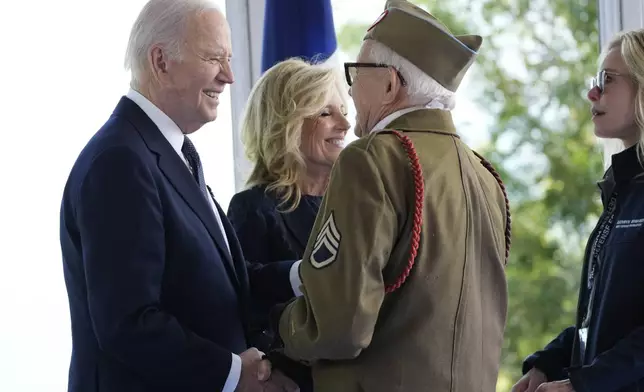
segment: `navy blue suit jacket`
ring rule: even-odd
[[[272,263],[265,266],[246,263],[233,230],[225,215],[218,206],[232,255],[228,252],[224,238],[208,201],[201,192],[185,164],[151,120],[135,103],[124,97],[106,123],[90,140],[77,159],[66,184],[61,207],[60,236],[71,317],[73,345],[68,388],[70,392],[191,391],[213,392],[221,390],[229,374],[233,353],[238,354],[248,348],[246,332],[249,306],[255,297],[270,298],[273,303],[285,301],[294,296],[289,281],[290,262]]]

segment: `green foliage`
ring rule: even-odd
[[[494,118],[489,131],[491,141],[481,150],[499,169],[509,190],[513,217],[513,245],[507,273],[510,299],[499,389],[506,390],[520,376],[521,362],[528,355],[541,348],[574,320],[584,243],[600,210],[596,182],[602,175],[602,158],[594,139],[589,105],[585,98],[588,78],[596,72],[599,49],[597,1],[593,0],[454,0],[450,2],[434,0],[411,0],[430,11],[456,34],[477,33],[485,38],[474,72],[475,85],[471,90],[458,92],[475,98],[481,108]],[[356,54],[368,25],[349,24],[343,27],[339,34],[340,45],[345,52]]]

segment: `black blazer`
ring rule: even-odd
[[[151,120],[135,103],[124,97],[106,123],[87,144],[73,166],[64,191],[60,219],[60,234],[64,271],[70,306],[73,344],[68,390],[72,392],[217,391],[222,389],[230,370],[232,353],[238,354],[247,349],[248,312],[253,298],[262,297],[266,303],[286,301],[294,295],[289,282],[290,262],[251,266],[246,263],[232,227],[218,206],[232,254],[227,251],[224,238],[208,200],[204,197],[185,164]]]
[[[245,255],[250,260],[263,263],[274,263],[284,259],[298,259],[302,258],[322,200],[321,196],[304,195],[296,209],[288,214],[278,211],[279,200],[274,193],[266,192],[266,186],[257,186],[235,194],[229,205],[228,216],[236,232]],[[251,314],[249,338],[254,346],[268,353],[274,340],[269,321],[269,310],[272,304],[260,300],[253,303]],[[307,367],[295,366],[293,361],[282,358],[276,365],[296,380],[302,392],[313,392],[313,386],[310,371]]]
[[[279,199],[272,193],[266,193],[266,186],[258,186],[236,193],[229,203],[228,216],[235,230],[244,253],[249,260],[261,263],[272,263],[286,259],[294,259],[298,260],[302,258],[321,202],[322,197],[305,195],[294,212],[284,213],[278,211]],[[272,336],[265,336],[269,327],[268,318],[268,310],[272,304],[260,299],[252,305],[250,324],[251,328],[252,344],[263,350],[268,350],[268,346],[272,341]]]
[[[263,263],[268,263],[286,259],[302,259],[323,196],[316,196],[304,195],[299,205],[293,212],[283,213],[278,210],[279,199],[271,192],[267,193],[265,186],[256,186],[235,194],[229,203],[228,216],[235,230],[243,250],[248,260]]]

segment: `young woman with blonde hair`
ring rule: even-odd
[[[599,184],[604,210],[587,244],[581,281],[576,324],[566,329],[543,349],[528,357],[523,366],[524,375],[513,388],[513,392],[555,391],[598,392],[627,392],[644,390],[644,184],[642,160],[644,149],[644,32],[640,29],[620,34],[610,43],[602,57],[602,65],[587,95],[591,105],[596,136],[619,146],[620,151],[610,156],[610,166]]]

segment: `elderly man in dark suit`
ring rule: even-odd
[[[222,13],[208,0],[149,0],[132,28],[125,61],[132,72],[131,88],[102,127],[82,150],[68,178],[62,201],[60,235],[71,315],[73,343],[68,390],[74,392],[189,391],[194,392],[296,390],[296,386],[279,372],[273,372],[258,350],[250,348],[247,339],[247,310],[254,296],[270,297],[274,303],[292,298],[293,262],[281,262],[259,267],[246,264],[230,223],[207,188],[197,150],[187,136],[216,118],[220,92],[234,80],[230,63],[232,53],[229,27]]]

